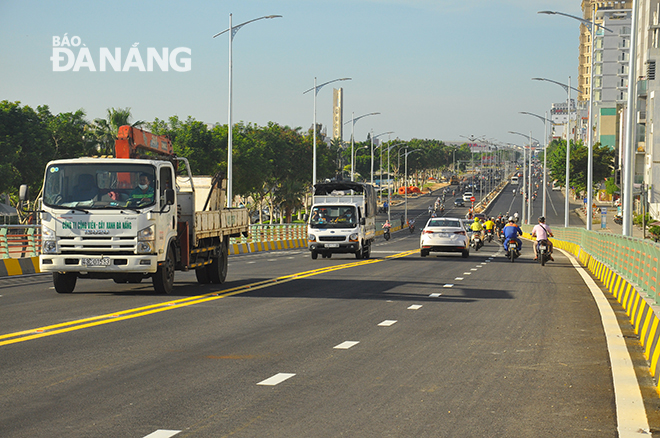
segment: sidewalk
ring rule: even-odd
[[[622,235],[622,225],[617,224],[613,221],[617,210],[612,204],[612,202],[594,200],[596,206],[607,209],[605,224],[605,228],[602,228],[601,219],[601,215],[597,215],[592,220],[592,230],[598,232]],[[632,230],[632,237],[643,239],[644,235],[643,229],[637,225],[633,225]],[[575,210],[575,211],[586,226],[586,216],[582,207]],[[647,239],[649,236],[648,231],[647,233]]]

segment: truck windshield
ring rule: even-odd
[[[356,210],[354,206],[327,206],[315,206],[310,217],[310,226],[317,228],[354,228],[358,225]]]
[[[151,206],[155,201],[155,167],[146,164],[74,163],[57,163],[49,166],[46,170],[43,194],[43,202],[45,206],[67,208],[78,207],[88,209],[110,209],[126,207],[131,208]]]

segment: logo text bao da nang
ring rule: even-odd
[[[155,70],[184,72],[191,71],[191,49],[186,47],[178,47],[171,50],[167,48],[157,49],[149,46],[144,54],[137,47],[139,43],[134,43],[127,52],[118,47],[111,49],[104,47],[99,48],[98,52],[92,53],[89,48],[85,46],[79,36],[74,36],[70,38],[65,33],[63,37],[53,36],[53,50],[51,59],[54,71],[80,71],[85,69],[92,72],[101,71],[101,72],[110,71],[122,72],[133,71],[150,72]]]

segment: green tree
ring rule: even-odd
[[[588,153],[588,148],[579,140],[576,144],[572,143],[570,153],[570,187],[574,187],[578,192],[582,191],[586,191],[587,181]],[[596,143],[593,148],[593,180],[594,186],[601,181],[611,175],[614,161],[614,151],[606,146]],[[552,173],[552,177],[559,182],[561,186],[565,187],[566,159],[566,142],[563,140],[554,140],[551,145],[548,151],[548,166]]]
[[[0,176],[0,191],[15,195],[21,184],[28,184],[33,195],[39,193],[45,165],[52,155],[50,136],[47,128],[37,112],[28,106],[21,107],[20,102],[5,101],[0,102]]]
[[[138,121],[130,123],[132,117],[130,108],[109,108],[105,119],[98,118],[94,120],[93,124],[88,127],[88,135],[98,144],[97,148],[100,153],[104,155],[111,155],[114,151],[114,143],[117,137],[119,126],[129,125],[135,127],[140,127],[146,123],[143,121]]]

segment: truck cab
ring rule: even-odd
[[[358,259],[370,257],[371,247],[375,237],[376,196],[373,186],[365,184],[352,182],[336,182],[315,185],[314,205],[312,207],[308,225],[308,245],[312,259],[317,259],[319,254],[324,258],[330,258],[332,254],[341,253],[355,254]]]

